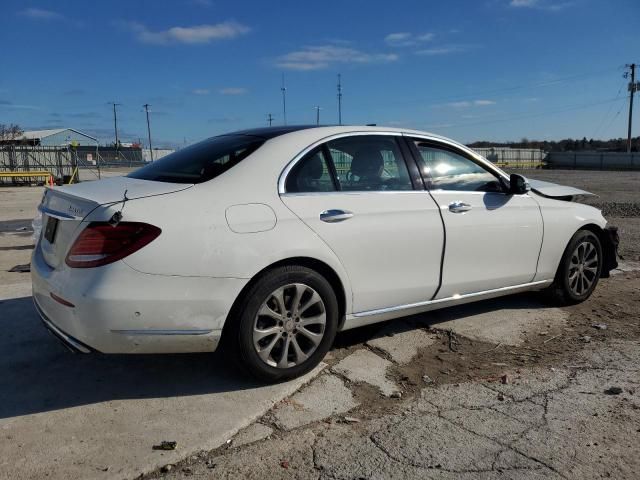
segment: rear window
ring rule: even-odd
[[[139,179],[175,183],[201,183],[213,179],[231,168],[255,151],[265,142],[263,138],[245,135],[227,135],[212,138],[175,152],[149,164],[129,174],[128,177]]]

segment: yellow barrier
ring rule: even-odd
[[[50,184],[51,182],[52,174],[47,171],[0,171],[0,178],[10,178],[15,177],[19,178],[42,177],[46,177],[46,183]]]

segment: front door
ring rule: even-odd
[[[506,193],[495,172],[461,151],[433,142],[414,140],[421,170],[427,181],[430,193],[441,209],[446,231],[446,241],[441,288],[436,298],[444,298],[523,284],[532,281],[535,275],[543,234],[542,218],[537,202],[527,194],[515,195]]]
[[[323,239],[336,254],[349,276],[353,293],[353,314],[430,300],[439,286],[440,266],[444,238],[442,223],[437,205],[425,191],[414,190],[399,144],[400,137],[393,135],[351,135],[328,141],[302,158],[291,171],[285,182],[286,192],[281,197],[286,206]]]

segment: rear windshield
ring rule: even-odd
[[[265,142],[263,138],[245,135],[228,135],[211,138],[175,152],[149,164],[129,174],[128,177],[140,179],[174,183],[201,183],[213,179],[231,168],[255,151]]]

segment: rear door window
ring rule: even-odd
[[[344,191],[377,191],[412,190],[412,185],[407,167],[395,137],[387,135],[362,135],[341,138],[327,142],[328,147],[334,164],[340,189]]]
[[[151,163],[129,174],[128,177],[146,180],[175,183],[201,183],[215,178],[228,170],[257,150],[265,142],[264,138],[248,135],[226,135],[212,138],[175,152]]]
[[[318,147],[309,153],[297,163],[287,178],[286,183],[286,192],[291,193],[318,192],[327,192],[336,190],[332,176],[329,169],[329,165],[325,156],[325,152],[322,147]]]

